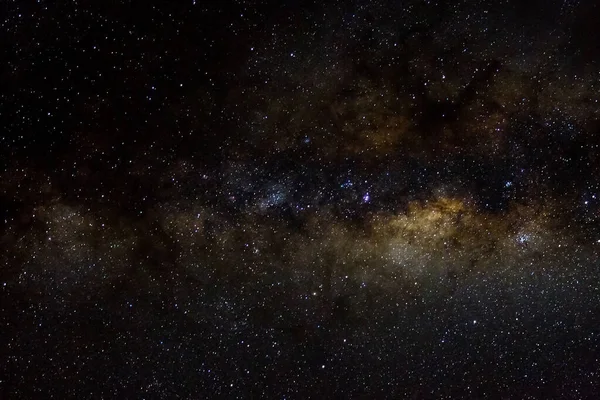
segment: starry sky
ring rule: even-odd
[[[600,4],[592,0],[372,0],[314,1],[292,0],[180,1],[4,0],[0,8],[0,396],[7,399],[52,398],[240,399],[373,398],[424,399],[588,399],[600,392],[600,53]]]

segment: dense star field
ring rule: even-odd
[[[220,398],[592,399],[600,392],[600,4],[592,0],[485,1],[388,0],[328,2],[282,1],[4,1],[0,7],[0,392],[1,399]]]

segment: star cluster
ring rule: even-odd
[[[111,2],[87,1],[29,3],[5,1],[0,30],[6,39],[1,47],[0,134],[0,398],[565,398],[594,398],[600,388],[599,350],[600,304],[600,78],[597,21],[600,9],[594,1],[355,1]]]

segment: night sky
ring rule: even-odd
[[[592,399],[600,392],[600,30],[600,3],[594,0],[469,0],[225,1],[47,1],[3,0],[0,13],[0,399],[142,399],[304,399],[308,398],[489,399]]]

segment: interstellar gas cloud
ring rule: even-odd
[[[600,391],[600,35],[597,27],[600,5],[591,0],[503,1],[350,0],[341,2],[261,1],[132,2],[83,0],[62,2],[14,0],[2,4],[1,28],[0,151],[0,397],[8,399],[45,398],[223,398],[592,399]]]

